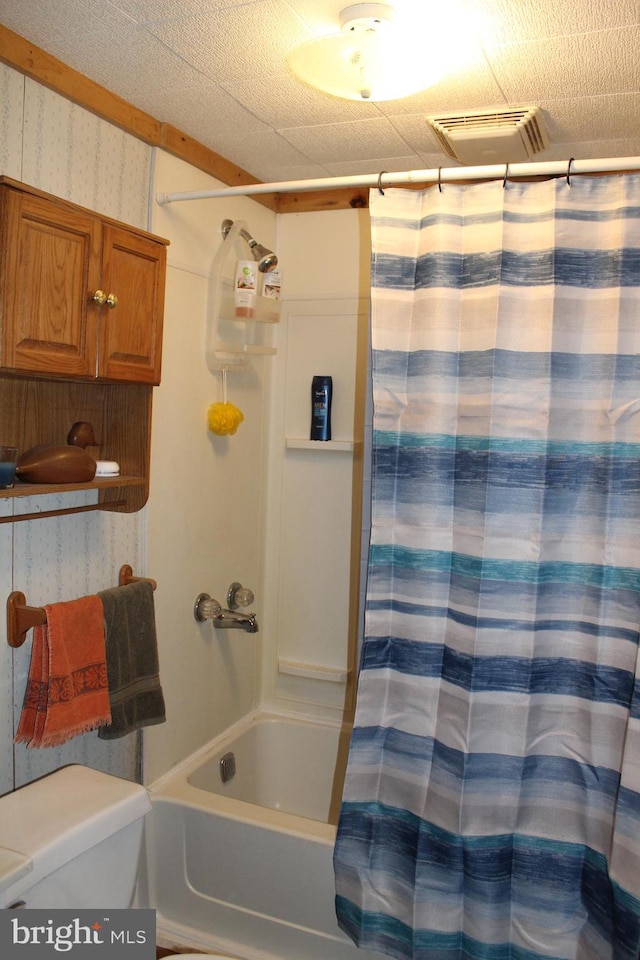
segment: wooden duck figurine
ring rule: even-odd
[[[67,438],[67,445],[38,445],[29,449],[17,459],[16,476],[22,481],[30,483],[78,483],[92,481],[96,472],[96,460],[86,452],[85,446],[98,445],[95,440],[92,426],[86,422],[80,421],[73,424]]]
[[[83,448],[84,449],[88,446],[101,446],[95,439],[93,428],[91,424],[85,421],[78,421],[73,424],[67,437],[67,444]]]

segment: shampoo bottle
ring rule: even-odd
[[[311,421],[310,440],[331,440],[331,413],[332,391],[332,376],[314,376],[312,380],[311,395]]]
[[[253,318],[256,303],[257,281],[257,263],[253,261],[237,261],[235,283],[235,317]]]

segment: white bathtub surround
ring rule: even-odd
[[[332,860],[348,735],[337,722],[255,711],[151,786],[152,809],[147,828],[151,906],[157,909],[158,943],[163,946],[226,952],[250,960],[373,960],[380,955],[358,950],[338,929],[334,912],[334,884]],[[225,784],[219,774],[219,760],[231,751],[235,754],[236,775]]]
[[[229,374],[229,392],[246,419],[235,437],[214,436],[207,428],[207,409],[221,397],[221,375],[210,373],[205,360],[205,329],[208,277],[212,258],[222,242],[221,224],[226,217],[245,220],[254,236],[275,247],[276,214],[255,202],[245,198],[241,204],[208,202],[177,205],[172,210],[152,204],[153,231],[169,239],[163,356],[168,357],[161,386],[155,391],[151,473],[153,478],[147,513],[148,552],[158,584],[156,599],[158,639],[168,723],[145,731],[145,778],[151,782],[253,709],[258,701],[260,654],[267,627],[264,620],[262,570],[265,473],[264,453],[271,357],[255,357],[243,371]],[[256,612],[261,632],[256,635],[214,627],[211,621],[199,624],[193,617],[194,598],[203,590],[223,601],[226,588],[235,579],[251,585],[257,595]],[[177,182],[197,189],[213,182],[209,176],[160,150],[155,158],[154,190]]]

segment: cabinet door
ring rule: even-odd
[[[101,225],[89,215],[57,206],[50,201],[9,189],[3,189],[2,243],[3,249],[2,290],[2,339],[0,364],[6,369],[43,375],[94,377],[96,368],[97,308],[91,297],[99,286],[99,256],[101,241]]]
[[[165,245],[151,239],[111,225],[104,225],[102,290],[118,299],[115,306],[106,305],[101,309],[99,343],[98,376],[111,379],[156,384],[160,382],[161,354],[166,256]]]

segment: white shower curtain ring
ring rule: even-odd
[[[574,161],[575,157],[571,157],[569,160],[567,169],[566,180],[568,186],[570,187],[571,185],[570,175],[571,171],[571,165]]]
[[[506,188],[509,170],[509,165],[507,162],[505,165],[505,172],[503,182],[503,189],[505,189]]]
[[[377,186],[379,194],[383,196],[384,196],[384,191],[382,188],[382,175],[388,171],[384,170],[379,172]]]

